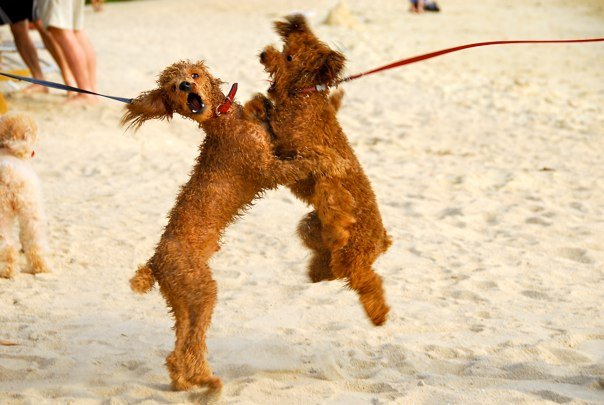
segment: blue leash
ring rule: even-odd
[[[132,103],[133,99],[131,99],[106,95],[101,94],[78,88],[62,84],[26,77],[0,72],[0,75],[8,77],[13,79],[20,80],[40,85],[51,88],[93,95],[103,97],[122,102],[128,104]]]

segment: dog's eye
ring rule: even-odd
[[[291,55],[287,55],[286,58],[287,61],[290,62],[293,60],[293,56]]]
[[[193,73],[191,77],[194,79],[198,78],[199,76],[199,74],[195,73]]]

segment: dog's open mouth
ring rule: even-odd
[[[195,114],[199,114],[203,112],[205,108],[205,103],[204,105],[203,101],[200,96],[194,93],[189,93],[188,97],[187,98],[187,105],[191,112],[191,113]]]

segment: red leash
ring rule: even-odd
[[[389,69],[414,63],[436,57],[442,55],[458,51],[465,49],[483,46],[509,44],[549,43],[575,43],[598,42],[603,42],[604,38],[594,38],[590,39],[564,40],[522,40],[500,41],[495,41],[475,43],[468,44],[442,50],[421,55],[405,59],[365,72],[349,76],[337,82],[339,83],[350,81],[355,79]],[[319,91],[323,88],[315,90]]]

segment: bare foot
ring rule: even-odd
[[[22,92],[27,94],[36,93],[41,93],[48,94],[50,90],[46,87],[40,85],[32,84],[23,89]]]
[[[99,12],[103,11],[103,0],[92,0],[91,2],[94,10],[95,12]]]
[[[94,105],[98,103],[98,100],[96,96],[85,94],[77,94],[77,95],[69,97],[68,98],[65,102],[66,104],[75,105]]]

